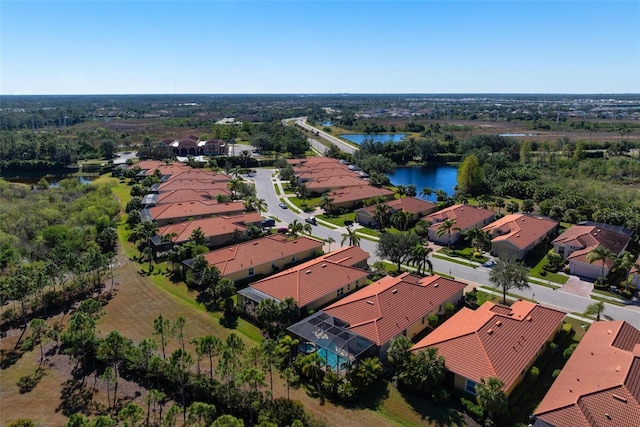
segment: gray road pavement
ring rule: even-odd
[[[311,126],[306,123],[306,117],[301,117],[293,119],[295,123],[300,126],[310,131],[314,132],[317,136],[322,138],[336,145],[342,151],[353,154],[358,149],[351,145],[346,143],[338,138],[330,134],[323,131],[317,129]]]

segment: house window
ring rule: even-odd
[[[337,291],[337,297],[342,297],[344,293],[343,288],[339,288]]]
[[[254,269],[252,266],[250,269],[249,267],[248,274],[250,276],[254,275]]]
[[[296,260],[296,255],[293,255],[291,259],[291,262],[295,262]]]
[[[476,395],[476,387],[477,383],[471,380],[467,379],[466,380],[465,387],[465,391],[471,394]]]
[[[272,268],[276,268],[276,263],[274,260],[271,265]]]
[[[347,291],[350,291],[350,284],[348,284],[347,287]]]
[[[421,321],[423,326],[425,323],[425,317],[422,317]]]
[[[404,330],[402,333],[403,336],[406,337],[407,337],[407,330]]]

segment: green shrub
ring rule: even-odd
[[[538,378],[540,374],[540,371],[538,367],[533,365],[530,371],[530,380],[531,382],[535,382]]]
[[[553,371],[552,376],[555,379],[560,374],[561,370],[562,369],[557,369]]]
[[[429,315],[428,318],[429,325],[433,327],[438,324],[438,316],[435,314],[431,314],[433,315]]]
[[[476,419],[481,419],[483,416],[483,411],[481,407],[479,405],[472,401],[463,397],[462,396],[461,401],[461,402],[465,409],[467,413],[471,416]]]

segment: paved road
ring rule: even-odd
[[[357,148],[328,133],[317,129],[311,126],[306,123],[306,117],[296,117],[298,118],[288,119],[282,122],[285,123],[293,121],[298,125],[314,133],[318,136],[336,145],[341,151],[352,154],[359,149]],[[324,153],[324,149],[320,151]]]
[[[583,313],[587,305],[595,302],[589,298],[534,284],[530,284],[531,288],[521,291],[514,289],[509,291],[510,293],[532,299],[546,306],[559,309],[566,312]],[[284,227],[295,220],[304,221],[310,214],[302,213],[298,214],[291,209],[283,209],[279,207],[280,197],[276,194],[272,179],[273,169],[258,169],[256,176],[254,176],[258,197],[265,199],[268,206],[268,214],[279,219],[277,226]],[[489,277],[490,267],[480,266],[474,268],[448,261],[431,257],[434,271],[450,275],[457,279],[478,286],[490,287]],[[606,303],[604,315],[617,320],[624,320],[640,329],[640,307],[634,305],[622,307]],[[320,224],[313,227],[312,235],[322,239],[333,238],[335,242],[331,246],[331,250],[339,247],[345,232],[344,227],[337,229],[328,228]],[[360,244],[361,248],[370,254],[369,263],[371,264],[379,259],[375,254],[376,242],[362,238]],[[326,245],[325,250],[330,249]]]

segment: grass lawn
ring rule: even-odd
[[[358,234],[363,234],[375,237],[380,237],[381,233],[373,229],[366,227],[362,227],[364,228],[359,228],[357,231]]]
[[[322,214],[318,215],[318,218],[330,223],[338,227],[345,226],[345,220],[349,221],[355,221],[355,212],[350,212],[346,214]]]
[[[562,285],[568,280],[568,276],[544,271],[543,267],[547,262],[546,256],[551,247],[550,243],[541,244],[534,250],[527,255],[524,262],[526,266],[530,268],[529,275],[546,281],[548,280]]]
[[[299,198],[295,197],[289,197],[289,201],[292,203],[302,211],[312,211],[316,206],[317,208],[320,198],[321,197],[310,198],[303,200]]]

